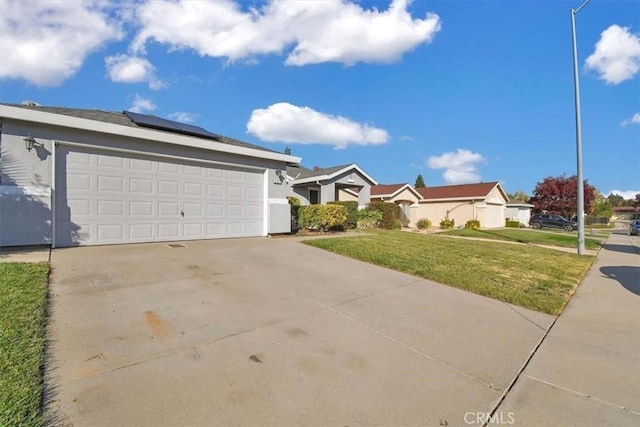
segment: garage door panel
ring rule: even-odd
[[[132,217],[145,217],[143,216],[154,217],[154,203],[150,201],[129,201],[129,215]]]
[[[206,194],[208,198],[223,198],[224,196],[224,186],[221,184],[208,184],[207,187],[207,194]]]
[[[124,178],[120,176],[97,175],[97,192],[115,192],[120,193],[124,192],[125,187],[124,182]]]
[[[125,159],[121,157],[108,155],[99,155],[97,158],[97,166],[104,169],[123,169],[125,165],[124,166]]]
[[[150,195],[154,194],[154,182],[152,179],[138,178],[131,178],[129,181],[129,192],[137,194],[145,194]]]
[[[179,225],[176,221],[172,223],[162,223],[158,224],[158,238],[161,240],[177,239],[179,236]]]
[[[154,228],[154,224],[148,223],[140,223],[136,224],[129,224],[129,235],[132,240],[151,241],[154,239],[154,234],[153,232]]]
[[[243,187],[239,186],[231,186],[231,185],[227,187],[227,198],[230,199],[242,199],[244,198],[243,191]]]
[[[183,189],[183,195],[186,196],[196,197],[200,198],[204,196],[204,184],[196,182],[185,182]]]
[[[125,207],[124,209],[125,202],[122,200],[97,200],[97,217],[112,216],[118,216],[123,217],[125,214]]]
[[[150,160],[133,158],[129,160],[129,169],[133,172],[140,172],[144,173],[153,172],[157,170],[154,166],[156,163]]]
[[[136,155],[72,147],[60,145],[56,157],[56,246],[65,246],[214,238],[254,236],[263,236],[264,191],[263,186],[264,172],[252,171],[180,161],[171,161],[150,156]]]
[[[92,187],[92,180],[90,175],[86,173],[71,173],[67,175],[67,189],[72,191],[75,190],[86,191],[90,191]]]
[[[159,180],[158,183],[158,196],[175,196],[179,194],[179,184],[177,181],[173,181]]]
[[[95,239],[99,241],[106,242],[111,241],[116,242],[120,242],[124,240],[125,234],[124,228],[124,224],[113,223],[109,224],[95,224],[96,231],[96,235]]]

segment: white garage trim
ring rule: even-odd
[[[56,225],[55,227],[56,219],[56,204],[55,200],[56,192],[56,148],[58,143],[54,141],[51,146],[52,157],[51,178],[51,190],[50,194],[51,200],[51,244],[52,248],[56,248]]]

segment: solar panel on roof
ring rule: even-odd
[[[220,140],[219,136],[197,126],[181,123],[155,116],[131,112],[129,111],[123,111],[133,122],[142,127],[146,127],[156,129],[182,134],[216,140]]]

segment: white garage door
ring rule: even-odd
[[[56,152],[55,224],[56,246],[61,247],[69,246],[237,237],[263,236],[264,172],[146,156],[66,146],[60,145]]]
[[[487,203],[486,205],[484,223],[480,225],[484,228],[496,228],[505,227],[504,206],[502,205]]]

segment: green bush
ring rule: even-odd
[[[453,219],[445,218],[440,221],[440,228],[443,229],[451,229],[455,227],[455,220]]]
[[[286,198],[291,206],[300,206],[301,204],[300,200],[298,197],[292,196],[286,196]]]
[[[428,219],[423,218],[419,220],[418,221],[416,225],[418,229],[422,230],[430,228],[432,225],[431,221]]]
[[[325,231],[332,227],[337,227],[344,226],[347,219],[347,211],[344,206],[336,205],[318,205],[301,206],[298,211],[298,223],[301,228],[312,230],[321,230]]]
[[[383,220],[383,216],[381,212],[373,210],[367,209],[362,210],[358,211],[357,216],[357,229],[367,229],[378,228]]]
[[[391,229],[395,230],[399,230],[402,229],[403,224],[402,221],[398,220],[395,220],[392,224],[392,225]]]
[[[356,228],[357,224],[358,216],[358,206],[359,206],[357,201],[334,201],[332,202],[328,202],[328,204],[336,205],[340,205],[345,207],[347,212],[347,217],[345,225],[345,229],[352,229]]]
[[[467,229],[478,230],[480,227],[480,221],[475,219],[474,220],[470,220],[466,222],[464,228]]]
[[[374,201],[368,205],[368,209],[382,213],[383,217],[379,227],[386,229],[392,229],[396,226],[395,221],[399,220],[399,209],[397,205],[393,203],[382,202],[378,201]]]
[[[507,220],[506,223],[506,227],[513,228],[519,228],[522,226],[520,222],[518,221],[512,220],[514,221]]]

